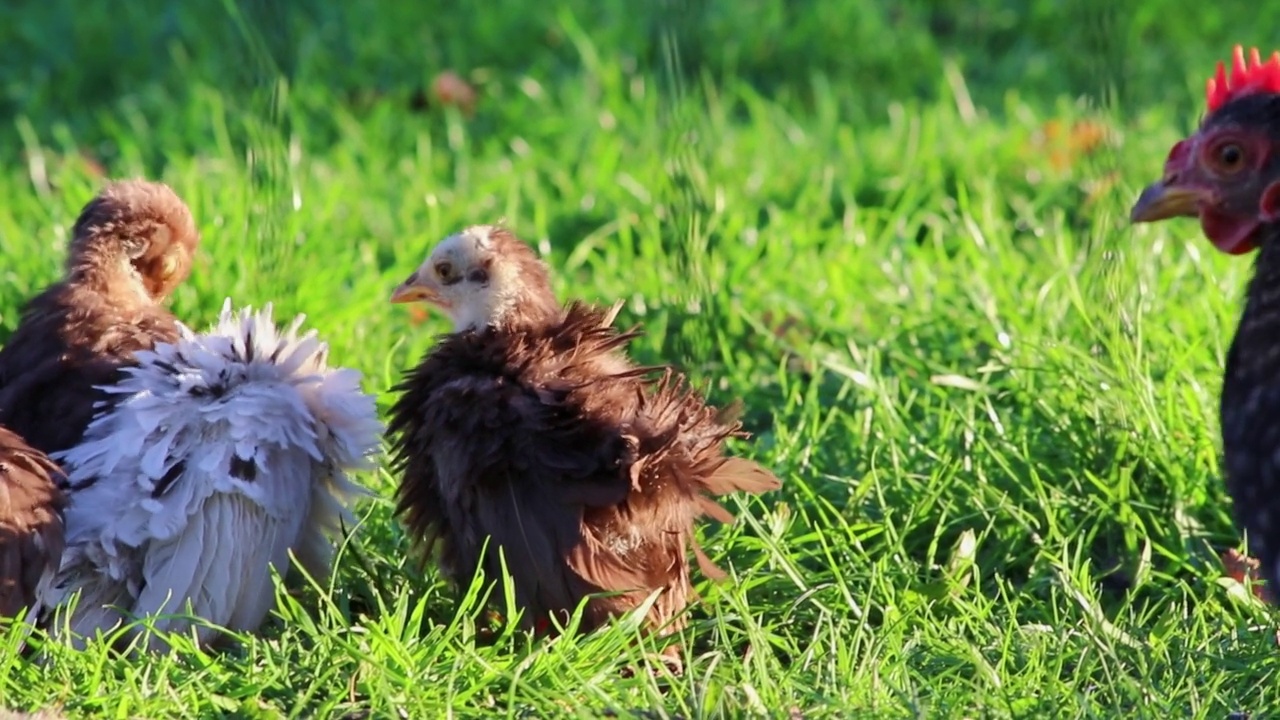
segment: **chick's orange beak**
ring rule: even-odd
[[[1199,215],[1201,207],[1212,200],[1210,193],[1207,189],[1180,185],[1176,181],[1162,180],[1145,188],[1131,209],[1130,216],[1131,222],[1153,222],[1175,217],[1195,217]]]
[[[435,289],[419,278],[416,272],[394,289],[389,299],[391,303],[425,302],[437,305],[444,305],[443,300]]]

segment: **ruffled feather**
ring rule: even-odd
[[[62,605],[78,592],[83,596],[71,615],[54,619],[55,633],[66,623],[77,636],[107,630],[126,617],[189,611],[207,622],[238,631],[255,631],[274,602],[270,567],[286,575],[292,550],[312,575],[327,576],[332,553],[330,538],[343,522],[352,522],[349,505],[366,491],[352,480],[352,472],[372,469],[381,431],[373,396],[361,391],[359,372],[327,367],[327,347],[312,331],[301,335],[302,315],[282,331],[273,324],[270,304],[257,313],[248,307],[234,314],[228,300],[215,327],[201,335],[181,326],[179,339],[136,354],[137,365],[124,370],[121,381],[102,388],[109,398],[79,445],[57,456],[67,470],[70,501],[66,516],[67,547],[56,583],[44,599],[46,606]],[[188,618],[163,618],[154,624],[172,631],[190,627]],[[210,640],[213,630],[199,629],[200,640]]]

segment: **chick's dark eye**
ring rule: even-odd
[[[435,271],[441,279],[447,281],[451,279],[453,274],[453,268],[451,264],[447,262],[442,262],[435,265]]]

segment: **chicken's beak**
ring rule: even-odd
[[[419,280],[419,276],[416,272],[394,289],[389,299],[391,303],[425,302],[437,305],[444,305],[443,300],[437,291],[426,282]]]
[[[1143,190],[1130,212],[1130,221],[1136,223],[1157,221],[1180,216],[1194,217],[1199,215],[1201,206],[1211,200],[1208,190],[1178,184],[1165,179],[1149,186]]]

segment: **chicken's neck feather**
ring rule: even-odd
[[[1224,405],[1238,400],[1259,385],[1280,381],[1280,224],[1274,223],[1263,226],[1260,247],[1256,257],[1254,274],[1248,285],[1244,307],[1236,333],[1227,356],[1222,397]]]

